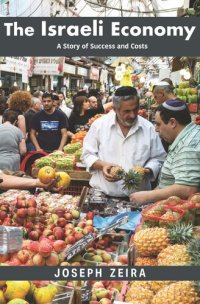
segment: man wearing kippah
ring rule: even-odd
[[[191,117],[185,102],[178,99],[174,100],[168,100],[158,107],[155,118],[156,126],[156,130],[163,139],[170,144],[168,154],[161,171],[159,181],[159,185],[157,189],[150,191],[142,191],[130,194],[130,200],[136,205],[142,204],[148,202],[153,202],[165,199],[171,196],[177,196],[183,199],[187,199],[190,195],[199,191],[200,187],[200,127],[192,122],[191,121]]]
[[[154,181],[157,176],[164,161],[166,155],[161,143],[161,141],[152,124],[142,117],[138,116],[139,104],[139,99],[135,88],[128,86],[124,86],[117,89],[113,97],[113,111],[100,118],[93,123],[85,138],[83,146],[83,152],[82,159],[92,174],[90,185],[102,191],[109,196],[120,197],[125,197],[131,193],[123,189],[123,181],[114,179],[110,172],[111,168],[116,165],[121,166],[126,172],[134,166],[141,166],[145,168],[146,176],[140,190],[146,190],[151,189],[151,181]]]

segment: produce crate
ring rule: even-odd
[[[66,190],[65,194],[68,194],[74,196],[79,196],[81,193],[84,186],[89,187],[89,181],[83,180],[71,180],[71,182],[69,186]]]
[[[67,171],[66,171],[70,176],[72,180],[83,181],[89,181],[91,177],[91,174],[89,172],[85,171],[73,170],[75,171],[69,170]],[[33,168],[32,169],[31,176],[35,178],[37,177],[39,169],[35,167]],[[57,171],[62,171],[60,170],[59,170]]]

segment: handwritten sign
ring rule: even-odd
[[[90,284],[88,284],[88,281],[86,285],[87,286],[82,287],[81,290],[81,297],[82,303],[90,301],[91,297],[92,289]]]

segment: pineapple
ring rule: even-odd
[[[134,189],[137,190],[141,184],[143,180],[145,173],[145,168],[139,166],[135,166],[126,173],[125,173],[123,178],[124,184],[124,185],[123,189],[134,190]]]
[[[175,243],[184,243],[188,242],[191,238],[193,233],[193,230],[191,225],[177,225],[167,229],[158,227],[148,228],[139,231],[135,233],[134,240],[134,244],[136,248],[137,253],[142,256],[149,256],[156,255],[160,253],[162,249],[166,248],[169,245]]]
[[[183,245],[178,244],[174,245],[171,245],[161,251],[158,255],[158,266],[185,266],[190,265],[191,261],[191,259],[188,253],[187,254],[187,249],[186,245]]]
[[[157,266],[157,260],[156,258],[148,257],[137,257],[134,264],[136,266]]]
[[[152,290],[151,291],[148,285],[149,284],[142,284],[133,285],[133,287],[131,283],[131,285],[126,295],[125,300],[126,302],[130,302],[131,303],[134,301],[142,301],[142,303],[145,303],[150,304],[152,299],[153,299],[154,294]],[[146,283],[144,282],[139,282],[142,283]]]
[[[161,251],[158,256],[158,266],[189,266],[187,265],[196,266],[200,266],[200,238],[195,238],[197,239],[193,239],[185,245],[175,244],[177,245],[171,245]]]
[[[163,249],[167,247],[170,241],[169,240],[167,230],[163,228],[156,227],[154,228],[148,228],[137,232],[134,237],[134,244],[136,248],[138,254],[142,256],[149,256],[156,255]]]
[[[148,281],[150,286],[150,289],[155,293],[156,293],[162,288],[168,285],[169,285],[175,281]]]
[[[199,299],[198,295],[197,290],[193,282],[187,281],[183,281],[185,282],[179,282],[173,283],[160,289],[153,298],[151,302],[151,304],[196,304]]]
[[[110,174],[113,178],[118,179],[122,179],[124,175],[125,172],[124,171],[122,167],[120,166],[113,166],[110,171]]]
[[[166,211],[163,207],[162,205],[157,205],[155,206],[154,206],[145,212],[145,215],[151,215],[162,216]]]

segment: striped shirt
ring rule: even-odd
[[[161,171],[160,178],[159,188],[164,188],[171,185],[176,184],[192,186],[200,188],[200,126],[193,123],[190,123],[181,131],[169,148],[168,154]]]

